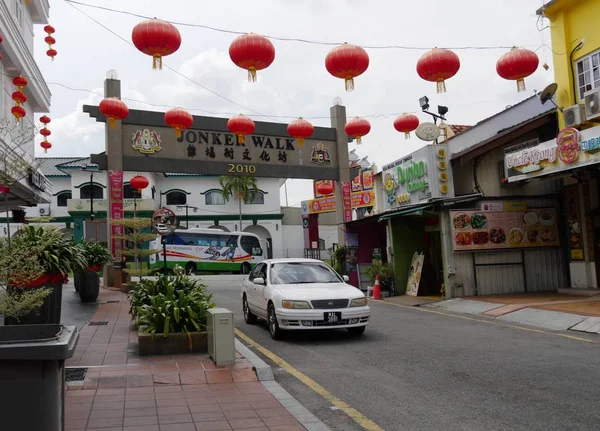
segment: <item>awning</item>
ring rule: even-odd
[[[429,209],[435,206],[437,207],[446,208],[461,203],[474,201],[482,198],[482,194],[478,193],[465,195],[448,198],[420,204],[404,207],[397,210],[388,212],[384,214],[379,218],[379,222],[401,216],[421,216],[425,210]]]

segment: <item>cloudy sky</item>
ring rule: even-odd
[[[139,52],[130,43],[132,29],[142,18],[58,0],[51,0],[51,23],[56,29],[58,55],[53,63],[45,55],[42,26],[36,29],[36,57],[52,91],[52,156],[84,156],[104,150],[103,128],[81,112],[82,104],[99,104],[106,72],[114,68],[122,82],[123,97],[130,108],[164,111],[173,106],[182,106],[194,114],[228,117],[240,113],[251,115],[255,120],[288,122],[301,115],[319,126],[329,126],[329,108],[336,97],[341,98],[349,117],[363,116],[371,122],[372,130],[360,146],[349,144],[361,156],[366,156],[380,168],[424,145],[417,137],[407,140],[393,128],[393,120],[399,113],[419,111],[419,97],[427,94],[433,107],[438,104],[449,106],[448,123],[471,125],[524,99],[553,81],[551,50],[541,45],[551,45],[548,30],[538,31],[548,23],[539,23],[535,13],[544,0],[430,0],[426,2],[398,0],[223,0],[210,2],[193,0],[81,0],[85,3],[196,26],[177,25],[183,40],[178,52],[164,59],[164,63],[178,71],[188,79],[169,70],[152,71],[151,58]],[[229,58],[228,46],[237,35],[209,29],[202,26],[288,38],[308,39],[312,41],[384,46],[403,46],[420,49],[367,49],[370,57],[370,68],[355,81],[355,92],[345,92],[343,82],[329,75],[324,66],[324,58],[332,46],[275,40],[276,59],[269,69],[259,72],[259,82],[247,83],[247,72],[236,67]],[[455,49],[461,60],[461,71],[447,83],[447,94],[436,95],[435,84],[421,80],[415,70],[416,61],[428,49],[434,47],[507,47],[516,45],[538,51],[541,63],[550,65],[548,72],[541,67],[527,82],[527,93],[517,93],[515,82],[502,80],[495,72],[496,61],[507,49]],[[290,180],[288,184],[289,205],[295,205],[313,196],[309,180]],[[420,121],[428,121],[427,116],[419,112]]]

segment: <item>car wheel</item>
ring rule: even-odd
[[[276,316],[274,306],[271,304],[268,309],[268,326],[270,334],[272,339],[277,340],[281,339],[282,331],[279,327]]]
[[[256,323],[257,317],[257,316],[253,314],[251,310],[249,308],[247,300],[246,295],[244,295],[243,300],[243,309],[244,319],[246,323],[251,325],[255,323]]]
[[[250,265],[246,262],[241,264],[241,274],[242,274],[246,275],[250,273]]]
[[[366,326],[360,326],[362,327],[357,327],[347,328],[348,331],[351,335],[356,336],[362,335],[365,332]]]
[[[194,275],[194,274],[196,271],[196,264],[193,262],[188,262],[185,267],[185,271],[187,275]]]

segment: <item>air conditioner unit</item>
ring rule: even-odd
[[[594,121],[596,122],[600,121],[600,88],[593,90],[589,91],[584,94],[585,110],[586,119],[589,121]]]
[[[50,214],[50,208],[46,208],[43,207],[39,208],[39,214],[42,216],[49,216]]]
[[[566,127],[573,127],[578,126],[582,124],[586,121],[586,109],[584,105],[580,104],[577,104],[570,107],[564,109],[563,114],[564,121]]]

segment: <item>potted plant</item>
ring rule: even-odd
[[[346,246],[340,246],[334,251],[330,251],[332,259],[332,265],[333,269],[341,275],[347,275],[346,266]]]
[[[82,302],[96,302],[99,293],[100,279],[98,273],[104,265],[112,262],[112,255],[104,245],[97,242],[85,241],[80,244],[87,263],[85,270],[80,272],[80,280],[79,293]]]
[[[16,237],[9,244],[7,239],[0,239],[0,312],[4,317],[4,325],[29,324],[40,324],[47,323],[49,319],[49,304],[47,299],[51,293],[50,289],[43,287],[48,278],[37,256],[38,250],[25,243],[20,238]]]
[[[215,307],[211,294],[206,293],[206,287],[198,281],[179,273],[175,275],[159,275],[156,280],[144,279],[128,294],[131,306],[130,311],[138,330],[138,337],[140,355],[171,354],[207,351],[207,344],[206,323],[209,309]]]
[[[392,265],[388,263],[378,264],[370,266],[365,272],[371,282],[374,283],[377,275],[379,275],[380,286],[382,290],[386,290],[390,292],[391,297],[394,293],[394,270]]]

